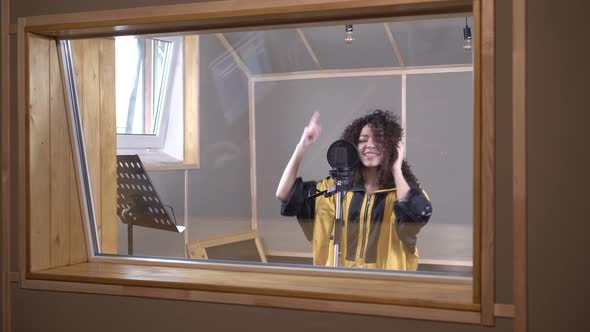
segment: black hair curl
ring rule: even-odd
[[[371,113],[355,120],[346,128],[340,138],[350,142],[358,146],[360,134],[365,125],[369,125],[378,144],[380,144],[383,150],[383,160],[377,171],[377,185],[381,188],[396,186],[391,169],[393,164],[398,156],[396,145],[401,141],[403,131],[396,115],[388,111],[380,110],[376,110]],[[402,161],[402,172],[407,182],[418,182],[406,160]],[[362,181],[362,170],[364,166],[359,162],[353,171],[353,182]]]

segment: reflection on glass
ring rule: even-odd
[[[133,255],[138,256],[253,262],[400,270],[471,272],[473,244],[473,72],[472,57],[462,50],[462,31],[465,17],[452,18],[421,19],[376,23],[354,23],[355,41],[347,46],[342,39],[346,21],[338,25],[198,35],[198,47],[178,47],[181,53],[174,55],[175,44],[160,43],[157,38],[122,37],[116,39],[117,105],[116,133],[152,133],[166,131],[164,146],[184,149],[167,139],[188,125],[198,132],[199,169],[170,170],[147,168],[147,180],[167,210],[161,213],[175,226],[185,226],[184,233],[170,232],[144,225],[133,225]],[[334,262],[334,220],[336,213],[336,196],[307,198],[334,185],[326,155],[330,145],[342,137],[352,142],[361,162],[350,172],[350,187],[344,191],[339,259]],[[198,79],[193,95],[198,97],[198,122],[185,124],[182,115],[183,84],[191,74]],[[128,254],[128,225],[118,217],[116,235],[117,253]],[[188,72],[181,59],[197,59],[195,72]],[[139,153],[117,145],[119,156]],[[146,100],[150,100],[153,110],[145,111]],[[139,197],[134,206],[140,210],[143,206]],[[157,120],[169,116],[168,123]]]

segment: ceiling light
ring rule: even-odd
[[[345,31],[346,33],[345,38],[344,40],[346,45],[349,45],[355,40],[353,36],[353,25],[345,25]]]
[[[472,37],[471,30],[468,24],[467,17],[465,19],[465,27],[463,28],[463,32],[464,40],[463,49],[466,51],[471,51],[472,47]]]

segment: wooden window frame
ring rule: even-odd
[[[351,0],[251,1],[233,1],[211,2],[20,18],[18,22],[18,166],[18,209],[20,233],[20,281],[23,288],[151,297],[282,307],[309,310],[341,312],[493,325],[498,311],[494,302],[494,160],[495,139],[494,114],[494,0],[378,0],[356,1]],[[180,262],[133,258],[96,256],[88,245],[88,261],[36,271],[30,269],[31,239],[29,220],[28,163],[28,118],[29,68],[27,41],[32,34],[56,38],[87,37],[177,31],[209,30],[255,26],[266,26],[361,19],[376,19],[399,16],[446,14],[471,12],[474,19],[474,172],[474,263],[473,278],[440,277],[407,273],[372,273],[221,264],[205,262]],[[505,307],[502,315],[512,311]]]

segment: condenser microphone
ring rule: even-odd
[[[340,170],[350,170],[354,168],[359,161],[358,152],[356,146],[352,143],[348,141],[344,140],[338,140],[333,143],[330,146],[327,153],[327,159],[329,164],[333,169]]]

